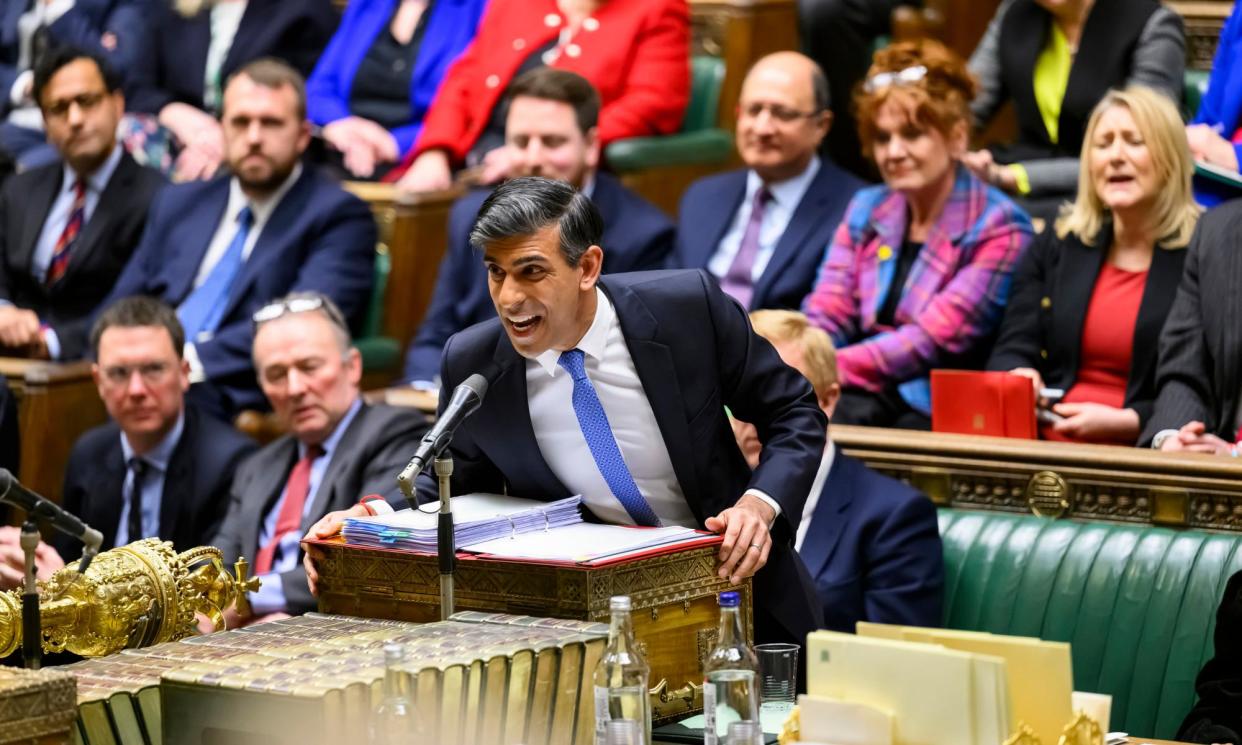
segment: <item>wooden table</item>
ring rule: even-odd
[[[18,475],[21,482],[32,490],[55,501],[60,501],[65,467],[72,445],[83,432],[107,420],[107,414],[90,374],[90,363],[85,361],[61,363],[15,358],[0,357],[0,374],[7,376],[9,386],[18,400],[18,413],[21,444],[21,462]]]

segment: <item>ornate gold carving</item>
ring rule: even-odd
[[[1020,721],[1017,731],[1002,744],[1005,745],[1041,745],[1041,741],[1030,726]]]
[[[921,491],[938,504],[947,504],[951,501],[952,493],[952,475],[946,470],[937,468],[915,467],[911,470],[909,482],[917,489]]]
[[[661,679],[657,685],[649,690],[649,699],[652,710],[653,719],[657,721],[684,714],[702,708],[702,685],[689,681],[683,687],[670,691],[667,679]]]
[[[1035,473],[1030,479],[1026,488],[1026,498],[1032,513],[1038,516],[1054,518],[1061,518],[1070,507],[1068,483],[1058,473],[1046,470]]]
[[[1070,723],[1066,725],[1058,741],[1058,745],[1103,745],[1104,737],[1099,724],[1085,713],[1080,711]]]
[[[86,657],[101,656],[125,649],[185,638],[196,633],[195,612],[201,612],[212,620],[218,630],[224,627],[223,612],[258,586],[258,579],[246,579],[247,563],[239,559],[232,575],[224,568],[220,549],[202,546],[177,555],[171,543],[152,538],[143,540],[99,554],[84,576],[77,573],[77,561],[57,572],[47,581],[39,584],[45,651],[70,651]],[[14,652],[21,643],[20,598],[18,590],[0,593],[0,657]]]

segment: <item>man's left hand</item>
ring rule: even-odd
[[[744,494],[735,505],[706,520],[706,529],[723,534],[724,540],[717,555],[720,563],[718,575],[736,585],[744,579],[752,576],[766,564],[772,542],[769,530],[770,523],[776,517],[774,509],[762,500],[750,494]]]

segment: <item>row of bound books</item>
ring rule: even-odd
[[[469,612],[457,614],[448,622],[424,624],[312,614],[151,647],[65,667],[79,679],[79,740],[86,745],[131,745],[220,742],[304,745],[364,741],[372,712],[380,700],[384,671],[382,647],[389,642],[403,643],[408,654],[399,676],[418,712],[419,730],[408,739],[412,743],[587,743],[592,732],[591,674],[606,642],[607,624]]]

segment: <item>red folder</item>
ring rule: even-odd
[[[933,370],[931,377],[932,430],[938,432],[997,436],[1028,439],[1038,439],[1035,393],[1030,379],[1005,372],[988,372],[953,370]]]

